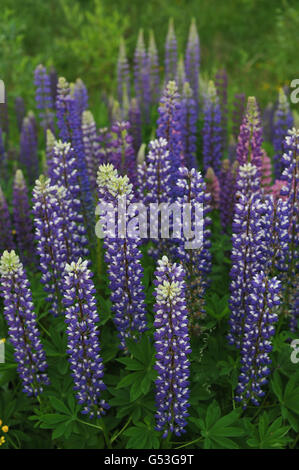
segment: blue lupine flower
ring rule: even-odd
[[[189,390],[189,363],[188,356],[191,352],[188,328],[188,315],[185,297],[185,283],[184,278],[185,274],[181,265],[169,263],[168,257],[164,256],[158,262],[158,266],[155,272],[154,290],[155,302],[154,308],[155,316],[154,324],[155,330],[154,336],[156,352],[156,361],[155,368],[159,374],[156,380],[156,404],[157,408],[156,419],[157,425],[156,429],[163,432],[163,437],[167,436],[170,431],[179,436],[183,433],[187,423]]]
[[[45,353],[40,338],[40,334],[37,325],[37,318],[34,309],[29,283],[19,258],[13,250],[9,252],[5,250],[0,261],[1,295],[4,301],[4,315],[8,324],[8,332],[10,341],[14,348],[14,353],[15,359],[18,365],[17,370],[23,385],[23,391],[29,396],[37,396],[43,392],[44,386],[49,385],[49,380],[46,373],[47,365]]]

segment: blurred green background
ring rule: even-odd
[[[196,17],[201,43],[201,73],[206,77],[212,77],[218,68],[226,68],[229,76],[230,95],[236,92],[256,95],[261,105],[274,100],[279,85],[289,84],[292,79],[297,77],[299,71],[296,65],[298,55],[299,33],[299,0],[149,0],[42,0],[1,0],[2,17],[0,37],[0,78],[5,81],[10,104],[17,95],[23,96],[29,106],[34,106],[33,70],[38,63],[55,66],[59,75],[64,75],[70,82],[79,76],[84,80],[92,97],[91,103],[93,111],[102,90],[115,92],[116,65],[120,35],[124,36],[130,61],[132,60],[139,27],[144,28],[146,35],[150,27],[154,30],[162,64],[168,19],[173,16],[180,50],[184,52],[191,17]]]

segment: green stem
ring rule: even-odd
[[[197,439],[184,444],[180,446],[175,448],[175,450],[183,448],[195,443],[196,443],[202,440],[204,438],[202,437],[198,438]]]
[[[112,447],[108,432],[104,421],[103,418],[101,419],[103,434],[104,434],[104,438],[106,443],[106,445],[108,449],[112,449]]]
[[[91,427],[101,431],[103,431],[103,428],[99,426],[95,425],[91,423],[86,422],[78,418],[76,420],[82,424],[84,424]]]
[[[171,434],[173,433],[169,432],[166,438],[162,443],[162,444],[161,448],[166,449],[170,449],[171,447],[170,442],[171,438]]]
[[[127,427],[131,421],[132,418],[130,417],[127,422],[123,427],[116,435],[112,436],[111,440],[111,444],[122,434]]]
[[[265,396],[263,401],[260,406],[259,406],[257,411],[254,416],[253,415],[252,421],[254,421],[262,410],[266,400],[269,394],[269,391]]]

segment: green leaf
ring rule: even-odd
[[[56,410],[67,415],[70,415],[70,411],[67,407],[62,401],[57,398],[53,396],[51,396],[49,397],[52,407]]]
[[[135,382],[139,382],[139,385],[143,377],[143,372],[134,372],[127,375],[120,380],[117,386],[117,389],[126,387],[135,383]]]

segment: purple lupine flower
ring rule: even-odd
[[[265,394],[262,388],[268,381],[268,377],[270,373],[271,360],[269,354],[272,350],[271,340],[275,332],[275,323],[279,320],[276,311],[281,302],[279,295],[280,289],[280,281],[275,277],[269,279],[264,272],[259,272],[253,276],[250,282],[247,303],[247,314],[244,323],[244,334],[241,346],[241,371],[238,386],[236,392],[235,400],[242,403],[244,408],[251,402],[258,407],[260,400]]]
[[[222,136],[223,150],[225,150],[227,146],[228,137],[227,132],[227,119],[228,115],[227,102],[227,95],[228,79],[227,74],[225,70],[219,70],[215,76],[215,85],[218,97],[219,97],[219,101],[221,113],[221,126],[223,134]]]
[[[136,154],[134,150],[133,143],[133,139],[130,133],[131,125],[127,120],[122,122],[116,122],[112,125],[111,130],[110,157],[110,161],[115,167],[121,175],[127,174],[131,182],[135,188],[136,182]]]
[[[4,300],[4,315],[8,324],[8,332],[10,341],[14,348],[14,356],[17,363],[18,363],[17,370],[23,385],[23,391],[29,396],[37,396],[43,392],[44,386],[49,385],[49,380],[46,373],[47,365],[45,353],[40,338],[40,334],[37,325],[37,318],[34,312],[34,308],[28,280],[21,263],[17,254],[13,251],[4,251],[0,261],[1,291],[1,295]]]
[[[146,194],[147,174],[147,165],[144,159],[144,157],[142,160],[137,163],[137,184],[136,195],[138,200],[140,201],[144,201],[145,199]],[[141,149],[140,147],[139,153],[145,157],[145,144],[142,144]]]
[[[99,165],[109,163],[111,159],[111,141],[112,139],[110,131],[107,127],[105,127],[98,129],[98,131],[97,140],[99,148]]]
[[[142,200],[147,204],[155,205],[158,212],[159,203],[172,203],[174,196],[174,185],[171,180],[171,167],[172,163],[166,139],[160,138],[150,142],[148,154],[144,163],[139,169],[140,195]],[[168,240],[162,240],[162,226],[169,223],[167,212],[164,216],[166,220],[162,220],[157,224],[150,225],[150,230],[148,234],[154,245],[150,252],[155,259],[159,258],[165,250],[168,250]],[[152,206],[154,212],[155,207]]]
[[[83,209],[82,211],[84,216],[85,222],[90,229],[93,222],[91,220],[93,212],[93,198],[89,181],[84,149],[82,130],[81,125],[81,117],[76,99],[69,96],[68,99],[68,112],[67,116],[72,139],[70,141],[76,157],[80,189],[80,198],[82,203]]]
[[[20,162],[24,168],[29,179],[29,183],[33,184],[36,179],[38,175],[39,169],[39,165],[37,151],[37,143],[36,132],[32,121],[29,117],[25,117],[23,121],[21,134],[20,139]]]
[[[171,186],[171,166],[172,162],[169,153],[167,140],[161,137],[150,142],[149,148],[149,152],[146,158],[146,179],[145,183],[147,192],[146,197],[146,203],[155,203],[159,204],[163,202],[170,202],[173,197],[173,192]]]
[[[219,202],[220,208],[220,217],[223,230],[230,226],[232,222],[234,202],[234,190],[236,183],[237,172],[238,162],[233,163],[228,159],[222,160],[222,165],[220,174],[219,178],[220,186],[220,198]]]
[[[136,48],[134,55],[134,80],[135,94],[139,104],[142,114],[147,122],[149,118],[150,92],[150,85],[148,65],[147,55],[144,40],[143,30],[141,28],[139,32]]]
[[[245,110],[245,94],[241,93],[242,94],[235,94],[233,103],[232,120],[232,133],[236,141],[237,141],[240,131],[240,127],[242,123]]]
[[[261,189],[261,179],[260,174],[257,167],[251,163],[247,163],[239,167],[236,180],[235,191],[236,191],[235,196],[235,200],[238,200],[239,195],[242,194],[248,198],[252,195],[259,193]]]
[[[51,303],[50,310],[52,314],[57,315],[61,310],[61,278],[67,259],[67,251],[63,232],[61,228],[64,222],[61,212],[57,193],[58,187],[50,185],[50,180],[41,175],[37,181],[33,191],[33,210],[35,230],[35,237],[37,241],[37,250],[40,260],[39,267],[42,274],[41,281],[47,294],[47,301]]]
[[[209,227],[211,220],[208,215],[211,209],[210,204],[210,195],[206,190],[206,185],[202,177],[201,173],[193,168],[189,170],[185,167],[180,167],[176,188],[177,200],[182,208],[184,204],[190,204],[191,214],[191,225],[192,241],[186,236],[185,231],[187,227],[184,217],[182,221],[182,225],[184,224],[183,232],[177,246],[170,252],[174,253],[174,257],[179,259],[183,264],[186,274],[188,308],[191,316],[190,323],[193,329],[198,329],[198,321],[204,314],[204,297],[209,281],[209,276],[211,269],[211,255],[210,251],[211,243],[210,239],[211,233]],[[187,241],[189,244],[189,248],[187,247]],[[201,205],[202,211],[199,210]]]
[[[67,262],[72,262],[80,257],[87,256],[89,252],[87,246],[88,242],[84,225],[83,216],[80,209],[80,192],[77,166],[74,152],[69,143],[59,141],[54,144],[52,155],[52,170],[50,175],[51,179],[51,184],[59,187],[65,188],[65,193],[61,190],[57,192],[58,201],[62,198],[61,203],[61,214],[63,218],[62,230],[64,235],[65,242],[67,250]]]
[[[34,74],[34,83],[36,87],[36,97],[35,95],[37,109],[39,110],[39,118],[40,116],[42,126],[46,129],[49,128],[53,131],[54,127],[53,118],[53,104],[51,92],[51,85],[49,76],[45,67],[41,64],[36,67]]]
[[[269,219],[271,219],[271,207],[258,194],[245,196],[241,191],[237,196],[233,223],[232,227],[233,231],[232,240],[232,266],[230,274],[231,278],[230,293],[231,291],[230,302],[231,315],[230,320],[230,331],[228,338],[230,344],[234,344],[239,348],[244,331],[244,323],[246,319],[248,303],[248,297],[250,293],[250,287],[253,276],[262,270],[266,268],[269,262],[269,233],[267,233],[266,226],[269,231]]]
[[[211,199],[210,204],[212,209],[217,209],[219,208],[220,196],[220,185],[219,180],[215,174],[214,170],[210,167],[207,170],[205,178],[206,180],[206,188],[207,192],[211,195]]]
[[[259,169],[262,167],[262,150],[263,134],[260,115],[255,97],[249,97],[246,110],[240,130],[236,152],[238,161],[240,166],[248,162],[250,162]]]
[[[57,92],[58,76],[56,71],[54,67],[52,66],[51,65],[49,72],[50,87],[52,100],[53,105],[53,109],[55,109],[56,105]]]
[[[69,84],[63,76],[58,79],[57,87],[56,108],[57,123],[59,131],[59,136],[62,140],[66,142],[71,140],[71,134],[67,118],[68,108],[68,97],[70,93],[70,89]]]
[[[78,111],[80,116],[82,116],[82,114],[88,107],[88,94],[87,89],[83,81],[79,78],[77,78],[73,88],[73,96],[76,102]]]
[[[167,139],[169,154],[171,161],[171,166],[170,170],[171,174],[171,180],[174,184],[176,180],[178,169],[184,161],[181,118],[181,107],[180,96],[178,92],[177,86],[174,81],[170,81],[166,86],[161,99],[158,110],[159,113],[157,133],[157,137]]]
[[[126,89],[126,93],[130,96],[130,70],[126,54],[124,38],[121,38],[120,42],[118,59],[117,66],[117,92],[118,102],[122,103],[124,88]]]
[[[296,328],[297,318],[299,315],[295,294],[298,289],[299,283],[298,271],[299,247],[299,170],[298,160],[299,148],[299,131],[293,127],[287,134],[284,145],[286,150],[282,158],[282,165],[284,169],[281,178],[285,182],[281,190],[281,196],[285,197],[288,205],[288,213],[289,226],[288,230],[289,238],[289,249],[286,262],[287,268],[287,279],[284,300],[284,307],[287,311],[292,310],[291,325],[292,329]]]
[[[275,110],[278,106],[278,102],[277,101],[273,104],[274,103],[268,103],[264,109],[262,116],[263,131],[264,139],[269,142],[273,142],[274,134],[274,118]]]
[[[82,205],[82,211],[85,223],[88,228],[91,230],[93,209],[93,200],[84,151],[83,137],[82,132],[80,111],[77,99],[70,95],[70,89],[68,84],[64,78],[59,78],[58,85],[58,90],[56,107],[57,111],[57,122],[59,130],[59,134],[63,142],[71,142],[71,143],[75,156],[78,173],[80,193],[80,198]]]
[[[15,248],[12,233],[12,228],[10,215],[7,203],[1,187],[0,185],[0,254],[5,250],[11,250]]]
[[[101,398],[102,392],[106,388],[103,381],[104,370],[103,363],[100,353],[99,337],[100,333],[97,324],[99,321],[99,316],[97,310],[94,285],[92,279],[93,274],[88,268],[88,262],[84,261],[80,258],[77,262],[66,264],[63,285],[63,301],[65,305],[65,320],[67,327],[68,344],[67,349],[76,395],[79,404],[83,406],[82,413],[87,415],[91,419],[95,417],[100,418],[110,406]]]
[[[178,53],[177,48],[177,42],[175,34],[174,27],[173,18],[170,18],[169,20],[167,37],[165,47],[165,81],[167,84],[170,80],[174,80],[176,76],[177,70]]]
[[[156,401],[157,411],[156,415],[157,431],[163,431],[163,438],[167,437],[168,433],[173,433],[178,436],[185,432],[184,428],[187,424],[188,411],[189,385],[189,363],[188,356],[191,352],[188,328],[188,313],[186,305],[185,294],[186,287],[184,279],[185,275],[183,268],[177,264],[171,264],[165,255],[158,262],[158,266],[155,272],[156,279],[154,280],[155,290],[154,294],[155,298],[154,310],[155,314],[154,326],[156,330],[154,334],[156,353],[156,361],[155,368],[158,372],[158,376],[155,382],[156,386]]]
[[[208,87],[207,93],[204,102],[204,126],[202,131],[203,139],[203,166],[205,171],[207,171],[208,167],[212,167],[216,175],[219,176],[220,172],[223,145],[222,140],[221,113],[219,99],[217,95],[215,86],[213,81],[210,81]]]
[[[17,121],[18,130],[21,131],[22,125],[23,120],[26,114],[25,105],[24,101],[22,97],[19,96],[15,98],[15,109]]]
[[[93,116],[90,111],[84,111],[82,115],[82,129],[84,149],[87,167],[89,179],[92,189],[95,190],[96,186],[96,180],[97,172],[98,168],[101,163],[100,154],[100,148],[97,135],[96,124]]]
[[[159,62],[158,53],[157,49],[153,30],[150,30],[149,43],[147,54],[147,62],[149,77],[150,97],[150,101],[153,106],[157,103],[160,96],[160,85]]]
[[[197,136],[196,138],[197,130],[197,119],[196,102],[193,96],[193,92],[188,82],[185,82],[183,89],[182,102],[181,100],[182,120],[182,137],[183,145],[184,161],[188,169],[196,168],[197,164],[196,159],[196,154],[197,146],[196,148]]]
[[[185,56],[185,64],[186,78],[190,85],[193,91],[196,104],[198,104],[198,92],[199,78],[200,56],[200,43],[196,25],[196,22],[194,18],[192,18],[190,26],[187,46]]]
[[[104,240],[105,260],[108,266],[109,285],[111,292],[112,310],[114,314],[114,322],[118,330],[120,341],[120,348],[126,351],[126,339],[130,338],[137,339],[147,328],[145,296],[142,284],[143,270],[140,261],[141,257],[141,253],[139,249],[141,242],[140,235],[128,233],[128,219],[121,214],[118,214],[118,204],[129,204],[135,202],[135,198],[132,191],[132,187],[127,176],[118,176],[116,169],[111,164],[99,166],[97,182],[99,190],[99,203],[109,203],[108,212],[111,218],[111,210],[113,210],[117,217],[124,217],[122,227],[114,228],[114,233],[112,233],[108,224],[103,227],[105,234]],[[101,216],[100,220],[103,224]]]
[[[274,120],[273,127],[274,131],[273,142],[274,152],[275,150],[274,159],[274,169],[276,179],[281,179],[281,174],[283,170],[282,156],[284,152],[284,148],[285,136],[287,135],[287,131],[293,127],[293,122],[294,122],[288,99],[282,87],[279,91],[278,105],[274,115]]]
[[[118,122],[122,120],[122,116],[124,112],[124,111],[121,107],[119,102],[111,96],[109,98],[108,104],[108,108],[109,120],[112,125],[116,122]],[[126,94],[122,95],[125,96],[125,95]]]
[[[178,63],[176,76],[175,80],[180,94],[183,95],[184,85],[186,81],[186,77],[184,61],[183,57],[181,56],[179,59]]]
[[[137,154],[140,148],[142,141],[142,131],[141,114],[137,99],[136,101],[136,98],[132,98],[130,104],[128,117],[131,127],[130,129],[133,140],[133,145],[135,153]]]
[[[31,218],[30,208],[28,195],[28,191],[23,174],[21,170],[17,170],[15,175],[13,189],[13,211],[14,225],[16,233],[17,243],[21,258],[24,264],[28,264],[34,260],[34,254],[35,250],[34,246],[33,225]]]
[[[54,144],[55,144],[56,140],[54,135],[50,129],[47,129],[46,136],[46,151],[45,174],[46,172],[49,177],[51,176],[51,171],[53,171],[53,165],[52,160]]]

